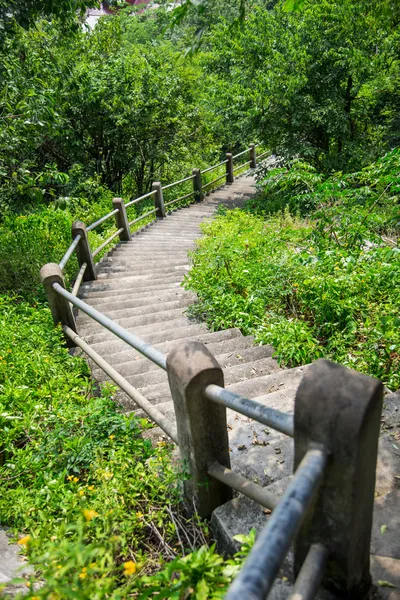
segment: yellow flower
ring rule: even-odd
[[[94,489],[94,485],[89,485],[87,489],[91,491],[95,490]]]
[[[145,517],[144,516],[144,514],[140,512],[136,512],[136,516],[139,518]]]
[[[83,496],[85,494],[84,490],[79,490],[78,493],[79,496]]]
[[[20,545],[28,545],[28,544],[30,540],[30,535],[27,535],[19,540],[18,540],[17,544]]]
[[[40,600],[40,597],[36,596],[31,596],[31,600]]]
[[[124,569],[124,574],[125,576],[129,576],[135,574],[137,570],[137,565],[136,563],[132,561],[128,561],[128,562],[123,563]]]
[[[25,586],[29,588],[30,588],[31,584],[28,580],[26,583],[25,581]]]
[[[62,565],[57,565],[56,567],[57,569],[61,569],[62,567]]]
[[[82,571],[79,575],[79,578],[82,579],[83,579],[87,577],[87,573]]]
[[[79,480],[79,478],[75,477],[73,477],[73,480],[76,484]]]
[[[110,434],[109,439],[111,439],[111,440],[115,438],[115,435],[111,435]]]
[[[90,521],[94,518],[99,516],[99,513],[92,509],[84,509],[83,512],[86,521]]]
[[[71,475],[70,474],[67,478],[68,481],[72,481],[73,480],[73,476]]]

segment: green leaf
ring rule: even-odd
[[[388,581],[384,580],[378,580],[378,585],[382,587],[396,588],[397,586]]]

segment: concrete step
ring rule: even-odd
[[[166,269],[170,271],[175,271],[181,267],[186,269],[190,262],[188,257],[177,259],[172,258],[169,260],[162,260],[158,261],[151,257],[145,260],[135,261],[120,258],[110,259],[97,264],[97,273],[111,273],[118,271],[118,272],[126,270],[133,271],[139,274],[144,271],[149,271],[154,272],[154,270],[160,271],[160,270],[164,271]]]
[[[189,323],[189,320],[183,315],[183,311],[180,307],[169,310],[159,311],[154,312],[148,311],[147,313],[136,315],[132,315],[128,317],[117,317],[114,321],[126,330],[133,331],[137,328],[141,328],[145,325],[149,325],[149,331],[162,324],[167,325],[170,321],[174,321],[178,319],[185,318]],[[90,336],[93,341],[95,336],[103,333],[107,333],[107,330],[96,322],[93,320],[85,326],[85,335]]]
[[[173,332],[178,329],[180,330],[195,327],[198,332],[201,325],[203,331],[209,331],[204,323],[192,321],[184,316],[182,315],[172,320],[168,321],[161,320],[150,324],[145,324],[141,326],[137,325],[137,326],[124,329],[141,339],[152,334],[160,334],[160,336],[166,336],[169,332]],[[90,341],[91,345],[103,342],[113,342],[120,339],[108,330],[100,326],[99,326],[97,330],[93,330],[85,334],[85,338]]]
[[[195,298],[194,293],[186,290],[179,285],[171,289],[171,287],[160,287],[160,289],[143,291],[136,294],[131,291],[123,292],[122,290],[118,296],[118,292],[110,293],[103,296],[101,292],[94,292],[93,297],[89,291],[82,294],[82,299],[94,307],[99,307],[102,305],[108,305],[117,308],[121,303],[125,303],[124,306],[141,306],[147,302],[151,303],[175,300],[183,298]]]
[[[206,326],[203,324],[196,324],[177,328],[169,329],[166,331],[147,332],[149,333],[140,332],[140,339],[151,345],[156,345],[165,342],[173,341],[177,339],[183,339],[200,335],[208,331]],[[113,336],[113,339],[91,343],[91,336],[87,336],[86,341],[99,353],[103,355],[105,351],[109,354],[121,351],[130,347],[125,342]]]
[[[127,379],[133,386],[138,388],[143,395],[153,404],[158,404],[170,401],[170,390],[166,373],[162,372],[157,374],[151,374],[147,373],[147,378],[140,375],[129,376]],[[257,374],[265,371],[270,372],[279,369],[276,362],[271,357],[243,365],[235,365],[224,370],[225,386],[230,389],[232,384],[246,376],[258,378]],[[253,380],[249,378],[246,383]]]
[[[143,303],[134,307],[131,306],[108,310],[110,309],[106,306],[100,311],[111,319],[116,320],[124,318],[129,318],[140,315],[154,314],[160,312],[168,311],[180,308],[183,315],[186,308],[191,304],[192,300],[189,298],[184,297],[177,300],[174,300],[167,302],[158,301],[158,303],[150,304]],[[85,331],[88,326],[93,323],[93,319],[92,319],[84,313],[80,312],[79,316],[77,320],[78,327],[85,327]]]
[[[216,359],[223,368],[245,363],[263,358],[272,357],[274,353],[274,348],[270,345],[266,345],[264,346],[253,346],[241,350],[237,349],[236,351],[226,352],[216,355]]]
[[[234,382],[243,380],[245,378],[249,378],[258,376],[263,373],[271,372],[279,368],[275,360],[269,357],[247,363],[235,365],[224,369],[224,376],[226,385]],[[138,389],[163,383],[167,380],[165,372],[160,369],[156,371],[147,372],[139,374],[127,375],[126,378],[132,385]]]
[[[171,275],[178,273],[181,280],[187,275],[190,269],[189,263],[185,264],[181,264],[174,267],[163,268],[159,267],[152,268],[144,265],[135,269],[136,276],[142,277],[144,281],[151,281],[153,275],[153,280],[157,281],[167,275]],[[120,264],[110,268],[102,268],[97,271],[97,281],[101,282],[118,280],[122,277],[130,277],[133,268],[125,264]]]
[[[157,277],[153,277],[149,274],[143,275],[133,275],[121,276],[116,279],[104,280],[97,280],[90,282],[85,282],[81,287],[83,292],[89,289],[95,291],[104,291],[117,289],[121,290],[132,288],[137,289],[146,287],[150,285],[171,284],[180,283],[187,271],[182,269],[182,272],[176,272],[168,274],[157,275]]]
[[[164,241],[169,243],[173,243],[177,241],[187,241],[191,242],[196,239],[198,239],[201,234],[200,232],[193,232],[193,233],[186,231],[180,234],[175,231],[162,230],[154,229],[156,230],[149,231],[143,234],[142,240],[155,240],[158,244],[159,240]]]
[[[238,329],[234,328],[218,332],[197,334],[190,337],[185,337],[167,342],[161,342],[157,344],[153,344],[155,348],[166,354],[170,352],[180,343],[188,341],[198,341],[203,343],[215,354],[224,351],[239,350],[251,347],[253,340],[251,336],[243,336]],[[142,358],[141,354],[135,350],[125,345],[125,348],[119,351],[104,349],[99,352],[111,365],[117,367],[124,363],[131,362]]]
[[[298,385],[307,367],[305,366],[289,369],[285,369],[272,374],[251,379],[250,380],[236,383],[228,387],[231,391],[249,398],[262,398],[273,392]]]
[[[170,292],[181,289],[183,290],[180,279],[176,281],[166,281],[145,285],[135,286],[134,282],[130,284],[121,285],[121,289],[118,290],[115,286],[110,289],[105,283],[100,281],[95,288],[88,287],[82,290],[80,296],[82,299],[96,297],[103,297],[105,298],[115,296],[120,297],[123,295],[129,295],[135,297],[142,293],[151,292],[157,292],[163,290]],[[134,291],[137,290],[137,295]]]
[[[263,358],[271,357],[274,350],[271,346],[253,346],[251,347],[216,355],[216,359],[222,367],[230,367],[235,365],[242,364]],[[122,363],[118,366],[118,372],[125,377],[132,376],[138,374],[143,374],[149,371],[157,370],[160,368],[143,356],[134,361]],[[93,367],[93,375],[97,381],[106,381],[108,378],[102,370],[96,366]],[[251,338],[250,343],[253,343]]]

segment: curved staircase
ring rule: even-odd
[[[200,224],[212,218],[218,206],[222,204],[230,209],[240,206],[255,193],[254,177],[244,176],[210,194],[203,202],[176,211],[135,234],[132,241],[117,244],[97,265],[97,280],[82,284],[80,297],[128,330],[166,354],[183,341],[199,341],[206,344],[223,368],[226,388],[241,395],[285,412],[293,412],[296,389],[307,367],[281,369],[273,357],[273,348],[269,346],[255,346],[252,336],[243,336],[237,328],[212,333],[205,324],[190,318],[186,310],[196,297],[181,286],[190,268],[189,252],[194,250],[196,240],[201,237]],[[374,525],[372,533],[371,563],[374,579],[400,582],[400,549],[396,540],[396,524],[399,520],[394,508],[398,501],[399,452],[394,440],[399,423],[400,394],[389,394],[385,398],[378,458]],[[293,442],[291,438],[228,409],[229,442],[232,467],[235,471],[280,495],[286,488],[293,470]],[[84,314],[78,314],[77,325],[81,336],[146,398],[171,420],[176,421],[166,373]],[[232,552],[236,549],[233,536],[255,527],[258,531],[264,526],[268,511],[244,496],[239,496],[214,511],[212,525],[222,549]],[[116,398],[125,411],[132,411],[141,416],[145,415],[123,391],[117,391]],[[283,577],[274,588],[273,598],[288,598],[290,587]],[[393,600],[400,596],[389,588],[380,590],[377,597]],[[93,377],[100,382],[107,380],[105,373],[92,362]],[[156,441],[166,436],[161,429],[156,427],[146,434]],[[386,522],[394,524],[384,540],[379,530]],[[283,575],[290,575],[290,560],[283,566]]]
[[[292,411],[295,391],[305,368],[281,369],[272,355],[272,346],[255,346],[252,336],[243,336],[238,329],[210,332],[205,324],[190,318],[185,311],[195,299],[194,294],[185,290],[181,285],[190,268],[188,253],[195,248],[195,242],[201,235],[200,224],[213,217],[218,206],[222,204],[229,208],[239,207],[255,193],[254,177],[245,176],[211,194],[202,202],[174,212],[162,220],[158,220],[134,236],[131,242],[118,243],[97,266],[97,280],[82,284],[80,297],[125,328],[167,355],[181,341],[200,341],[208,347],[223,368],[226,388],[287,412]],[[232,463],[237,471],[265,486],[280,478],[290,476],[292,469],[291,439],[228,409],[228,422]],[[170,419],[174,420],[174,411],[166,373],[81,312],[77,318],[78,331],[86,341],[153,404]],[[120,390],[115,397],[126,411],[133,411],[142,417],[144,413]],[[93,377],[100,382],[107,381],[107,375],[92,363]],[[166,435],[158,428],[150,432],[153,438]]]

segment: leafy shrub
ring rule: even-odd
[[[399,388],[400,346],[400,251],[396,242],[400,226],[398,201],[400,168],[400,152],[395,150],[361,172],[344,176],[338,173],[326,179],[294,162],[293,171],[281,169],[271,172],[260,199],[250,203],[249,209],[263,214],[279,210],[267,219],[240,211],[232,211],[204,226],[205,235],[193,256],[194,266],[185,284],[197,292],[199,302],[191,310],[206,319],[210,326],[217,329],[238,326],[247,334],[252,333],[260,343],[272,343],[281,359],[289,365],[302,364],[324,356],[379,378],[392,389]],[[305,212],[309,213],[310,221],[291,215],[290,210],[305,209],[302,199],[307,196],[310,203]],[[308,185],[298,173],[312,174],[314,191],[301,194]],[[317,207],[312,213],[309,206]],[[298,196],[291,196],[294,189]]]
[[[49,309],[31,306],[19,300],[0,296],[0,428],[2,432],[0,450],[0,524],[9,525],[36,571],[29,578],[26,598],[122,599],[131,594],[144,599],[150,597],[221,598],[254,540],[254,531],[249,537],[241,536],[242,552],[226,562],[206,543],[208,528],[195,516],[189,521],[180,510],[180,474],[173,469],[168,444],[161,442],[154,448],[141,432],[150,426],[146,420],[119,412],[112,399],[112,388],[108,385],[93,395],[87,364],[82,358],[70,355],[61,342],[61,332],[53,328]]]

